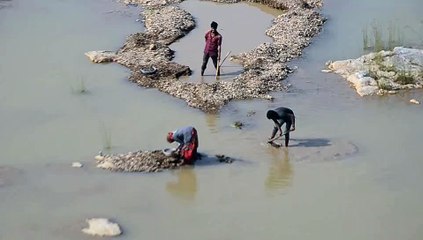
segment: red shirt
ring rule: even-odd
[[[216,30],[214,34],[212,33],[212,29],[205,34],[205,39],[206,43],[204,51],[204,53],[208,53],[211,56],[216,56],[218,53],[218,47],[221,46],[222,41],[222,37]]]

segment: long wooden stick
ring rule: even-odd
[[[291,131],[288,131],[278,136],[273,137],[273,138],[268,140],[268,143],[270,143],[282,137],[283,136],[287,135],[286,134],[290,132]]]
[[[221,67],[223,63],[230,54],[231,52],[230,50],[223,59],[224,60],[222,60],[217,64],[216,73],[216,79],[217,79],[220,68]]]

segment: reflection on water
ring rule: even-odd
[[[187,166],[185,167],[174,171],[177,177],[176,181],[168,182],[166,185],[166,190],[173,196],[178,199],[184,200],[187,201],[193,201],[195,198],[197,191],[197,180],[195,172],[192,166]]]
[[[259,9],[264,12],[264,13],[269,14],[275,17],[276,17],[283,13],[283,11],[278,9],[272,8],[265,5],[254,2],[246,2],[246,4],[255,8]]]
[[[293,169],[290,162],[289,153],[288,149],[284,148],[272,148],[268,148],[268,149],[272,158],[267,177],[265,181],[265,187],[270,191],[275,191],[277,192],[291,185],[293,173]]]
[[[208,127],[211,131],[213,133],[217,133],[218,131],[218,127],[217,123],[219,119],[219,115],[217,114],[205,114],[206,122],[206,123]]]

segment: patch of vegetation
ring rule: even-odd
[[[233,127],[239,129],[243,129],[241,128],[245,125],[240,121],[235,121],[232,125]]]
[[[411,74],[405,71],[399,71],[395,80],[397,83],[402,85],[413,84],[415,83],[415,80]]]
[[[84,77],[80,77],[80,81],[77,87],[72,87],[72,92],[73,92],[77,94],[87,94],[88,92],[88,90],[85,84],[85,82],[83,78]]]
[[[385,45],[383,40],[383,36],[382,29],[381,25],[374,21],[372,24],[372,30],[374,41],[374,50],[376,51],[380,51],[385,49]]]
[[[390,82],[384,81],[377,81],[379,89],[388,90],[386,91],[393,90],[393,87],[388,83]]]
[[[368,29],[367,24],[362,30],[363,45],[363,49],[366,50],[370,48],[369,42]]]
[[[79,87],[79,89],[78,89],[81,94],[87,93],[87,89],[84,81],[82,80],[84,79],[81,79]]]
[[[400,30],[398,25],[395,24],[391,21],[388,27],[388,49],[392,49],[395,47],[403,44],[403,38]]]
[[[110,150],[112,147],[112,140],[111,131],[110,129],[106,127],[104,123],[101,124],[103,136],[103,149],[108,150]]]
[[[376,53],[375,58],[374,56],[373,60],[377,65],[382,66],[383,58],[382,54],[379,52],[380,53]]]
[[[376,72],[376,71],[373,70],[369,70],[369,77],[374,78],[372,79],[378,80],[379,78],[379,77]]]
[[[379,68],[381,71],[390,72],[397,72],[397,70],[395,66],[391,65],[388,66],[381,64],[380,63]]]

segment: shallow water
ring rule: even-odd
[[[275,102],[257,100],[232,102],[217,115],[207,115],[153,89],[142,89],[127,81],[129,70],[114,64],[97,65],[90,63],[82,53],[92,50],[114,50],[119,48],[128,34],[143,30],[141,23],[136,21],[138,9],[125,7],[110,0],[84,1],[55,1],[13,0],[10,7],[0,9],[0,133],[0,239],[86,239],[80,231],[86,217],[110,217],[122,225],[125,233],[120,239],[277,239],[421,239],[423,235],[422,182],[421,142],[423,113],[420,105],[410,105],[407,100],[414,97],[422,102],[422,91],[412,91],[395,96],[360,98],[340,76],[320,72],[326,61],[357,57],[362,54],[362,28],[375,19],[383,24],[397,18],[398,25],[417,30],[417,34],[405,33],[405,44],[418,45],[422,34],[420,10],[423,3],[417,0],[398,1],[390,0],[354,1],[326,0],[323,12],[329,19],[323,31],[299,59],[291,64],[300,67],[287,81],[293,86],[288,93],[274,93]],[[93,156],[110,145],[113,153],[163,148],[165,144],[164,137],[167,131],[189,123],[197,126],[200,138],[200,151],[209,154],[223,153],[243,160],[229,164],[199,164],[195,167],[155,174],[128,174],[112,173],[94,168]],[[253,26],[265,28],[273,16],[259,8],[245,4],[226,5],[189,1],[181,4],[197,18],[198,28],[171,47],[177,51],[175,60],[192,66],[194,73],[189,81],[197,81],[203,43],[201,36],[208,26],[207,12],[217,13],[215,19],[225,31],[224,52],[230,49],[249,47],[250,41],[233,41],[241,33],[238,21],[226,21],[231,17],[242,19],[244,12],[255,15]],[[271,124],[264,116],[267,109],[283,105],[292,107],[297,116],[297,127],[291,149],[273,148],[261,144],[271,131]],[[335,155],[348,152],[352,146],[356,147],[359,153],[338,159]],[[241,131],[229,126],[238,119],[247,124]],[[268,41],[265,36],[254,33],[251,42]],[[191,43],[198,52],[188,56],[184,50]],[[69,166],[75,161],[83,162],[84,168],[76,169]],[[323,150],[327,144],[331,151]]]

